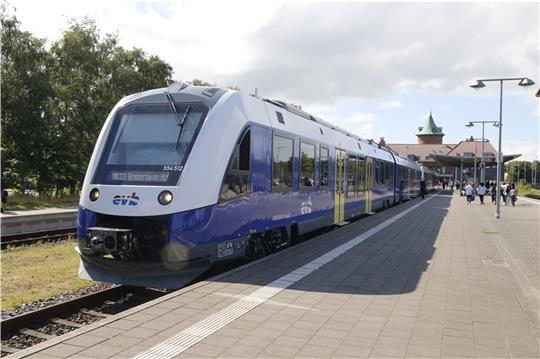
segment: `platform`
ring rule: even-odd
[[[172,293],[153,301],[15,354],[11,358],[184,358],[296,357],[300,358],[335,357],[539,357],[539,322],[539,205],[520,200],[515,208],[502,206],[500,220],[494,219],[495,207],[491,203],[466,205],[464,197],[447,193],[414,200],[355,222],[219,276]]]
[[[72,228],[76,228],[77,216],[77,208],[49,208],[45,209],[18,211],[7,210],[0,215],[1,229],[1,236],[17,235],[19,234],[57,230]]]

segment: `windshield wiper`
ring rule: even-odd
[[[183,118],[180,118],[180,115],[177,109],[173,99],[170,93],[165,91],[165,95],[167,99],[169,105],[174,115],[177,122],[177,125],[180,127],[176,143],[175,150],[177,150],[179,146],[180,140],[181,135],[183,130],[183,126],[188,114],[190,109],[190,105],[189,104],[183,116]]]

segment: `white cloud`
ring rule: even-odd
[[[374,127],[376,120],[376,118],[373,113],[354,113],[347,117],[334,117],[330,116],[326,118],[324,117],[326,120],[360,137],[365,139],[369,139],[373,138],[374,134]]]
[[[395,108],[399,108],[403,106],[403,104],[397,100],[391,100],[385,102],[380,105],[381,108],[390,109]]]
[[[539,80],[538,3],[333,3],[237,0],[225,1],[196,1],[141,3],[130,1],[12,1],[24,29],[52,41],[58,39],[70,18],[88,15],[96,19],[99,28],[105,33],[118,33],[122,47],[140,47],[148,53],[157,55],[172,65],[177,79],[188,80],[199,78],[222,85],[233,84],[248,92],[256,88],[266,97],[279,98],[308,106],[331,106],[344,99],[384,96],[417,90],[428,92],[462,91],[470,96],[469,82],[475,78],[517,75]],[[489,86],[479,95],[486,96],[496,94],[497,86]],[[519,91],[518,86],[510,87],[504,91]]]
[[[252,56],[246,42],[247,35],[257,29],[271,17],[276,7],[280,6],[283,0],[268,2],[255,2],[246,0],[220,1],[196,1],[143,3],[132,1],[95,1],[89,2],[67,1],[25,1],[17,0],[11,2],[16,9],[15,14],[21,22],[21,27],[39,37],[46,38],[51,42],[60,38],[62,31],[68,28],[69,20],[86,16],[94,18],[103,34],[108,33],[118,34],[121,45],[128,48],[135,47],[142,48],[145,52],[159,56],[173,66],[176,78],[186,80],[190,80],[196,77],[212,82],[219,78],[224,78],[233,73],[241,72]]]
[[[540,159],[540,149],[538,141],[531,140],[503,139],[503,146],[502,150],[503,154],[519,154],[523,155],[517,160],[531,160]]]
[[[363,98],[392,95],[396,90],[405,91],[412,89],[429,92],[450,92],[460,88],[470,92],[468,85],[471,78],[507,76],[518,72],[538,79],[538,3],[517,4],[427,3],[311,3],[302,5],[285,5],[276,12],[269,22],[248,37],[248,45],[253,55],[241,73],[233,76],[235,83],[248,88],[259,86],[278,97],[290,98],[299,103],[334,103],[346,97]]]

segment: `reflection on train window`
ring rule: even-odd
[[[374,177],[375,177],[374,181],[375,185],[379,185],[380,181],[380,171],[381,167],[380,166],[380,162],[377,160],[375,160],[374,163]]]
[[[223,182],[220,193],[220,200],[224,201],[248,194],[250,191],[250,132],[248,129],[241,139],[236,145],[230,163],[229,168]]]
[[[184,165],[206,115],[207,108],[200,104],[194,103],[176,103],[177,111],[186,119],[180,127],[179,120],[168,105],[149,104],[131,105],[118,111],[114,118],[110,132],[95,176],[92,182],[97,184],[134,185],[175,185],[178,181]]]
[[[392,170],[392,167],[390,163],[385,163],[385,184],[388,185],[392,182],[390,180],[392,176],[391,172]]]
[[[320,186],[323,187],[327,187],[328,185],[328,174],[329,172],[328,167],[329,149],[324,147],[321,147],[320,158]]]
[[[300,160],[301,168],[300,183],[300,187],[305,189],[314,187],[315,171],[315,145],[303,142],[301,142],[300,151]]]
[[[350,155],[348,159],[348,176],[347,197],[351,198],[355,197],[356,187],[356,174],[357,170],[356,157],[352,155]]]
[[[292,190],[293,159],[293,140],[282,136],[274,135],[273,138],[273,153],[272,176],[272,187],[273,191],[288,191]]]
[[[365,158],[363,157],[359,157],[358,160],[357,169],[358,167],[358,173],[357,192],[361,192],[364,191],[365,171]]]

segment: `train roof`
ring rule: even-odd
[[[268,111],[272,127],[276,129],[286,128],[302,136],[307,135],[314,140],[330,143],[335,143],[328,138],[328,132],[332,133],[339,138],[338,144],[349,152],[354,152],[389,161],[395,160],[400,165],[420,170],[420,165],[402,157],[388,148],[382,147],[373,141],[364,139],[350,132],[307,112],[296,106],[280,100],[262,98],[253,94],[247,95],[233,90],[210,86],[194,86],[181,82],[177,82],[166,88],[160,88],[146,91],[128,96],[121,100],[119,105],[166,102],[166,98],[162,95],[168,91],[174,98],[176,94],[182,93],[183,98],[203,103],[210,108],[214,107],[223,96],[228,93],[232,95],[236,93],[245,98],[250,98],[262,102],[267,108],[281,113],[285,123],[276,116],[272,116],[272,111]],[[298,123],[299,118],[308,122]],[[311,132],[306,128],[311,126]]]

